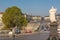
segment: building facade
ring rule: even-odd
[[[4,24],[3,25],[2,18],[3,12],[0,12],[0,29],[3,28]]]

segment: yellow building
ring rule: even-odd
[[[42,18],[41,16],[33,16],[31,17],[32,21],[36,22],[40,22]]]

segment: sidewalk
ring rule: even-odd
[[[28,35],[30,35],[38,33],[39,32],[35,32],[31,33],[26,33],[16,34],[12,34],[16,36]],[[7,36],[5,37],[11,36],[12,36],[12,35],[6,34],[0,34],[0,36],[4,37]]]
[[[20,34],[20,35],[24,34],[22,35],[26,34],[24,35],[35,34],[39,32],[33,32],[31,33],[24,33]]]

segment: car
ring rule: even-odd
[[[25,33],[32,33],[32,31],[30,30],[25,30]]]
[[[11,31],[7,34],[12,35],[14,33]]]
[[[18,34],[22,32],[18,29],[16,30],[15,31],[16,34]]]
[[[60,29],[57,29],[58,33],[60,33]]]

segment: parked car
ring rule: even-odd
[[[16,29],[15,32],[17,34],[21,33],[22,32],[18,29]]]
[[[11,31],[7,34],[12,35],[14,33]]]
[[[25,33],[32,33],[32,31],[30,30],[25,30]]]
[[[60,29],[57,29],[58,33],[60,33]]]

